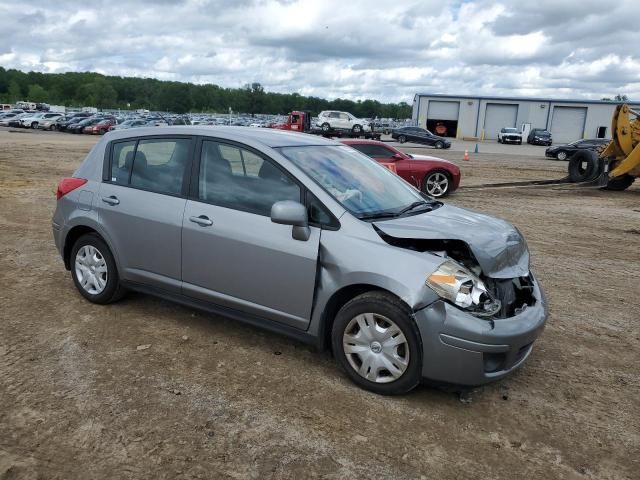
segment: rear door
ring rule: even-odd
[[[183,262],[182,266],[183,294],[279,322],[300,329],[306,329],[311,315],[317,270],[320,228],[312,226],[309,241],[300,241],[292,238],[292,227],[273,223],[270,218],[271,207],[276,201],[287,200],[302,201],[303,189],[290,175],[269,158],[243,145],[205,139],[200,144],[199,164],[191,193],[194,198],[187,201],[183,224],[182,241]]]
[[[349,129],[351,128],[351,124],[349,116],[345,113],[341,112],[338,112],[337,115],[338,115],[338,119],[337,124],[338,128]]]
[[[126,280],[142,283],[180,293],[181,255],[181,233],[188,181],[194,142],[192,136],[158,136],[114,142],[110,146],[97,206],[101,221],[112,242],[122,270],[120,274]]]
[[[416,134],[417,138],[420,142],[425,144],[432,145],[433,143],[433,137],[424,129],[420,128],[416,128]]]

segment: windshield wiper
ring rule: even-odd
[[[423,200],[419,201],[417,201],[404,208],[397,213],[398,216],[408,212],[420,206],[428,205],[430,206],[431,204]]]
[[[398,216],[398,212],[379,211],[377,212],[373,212],[368,214],[360,215],[357,218],[361,220],[379,219],[386,218],[394,218]]]

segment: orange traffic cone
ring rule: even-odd
[[[468,149],[465,149],[463,160],[465,161],[469,161],[469,156]]]

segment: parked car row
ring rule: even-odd
[[[107,113],[77,112],[65,115],[61,113],[25,111],[21,109],[14,109],[0,113],[0,126],[18,128],[27,128],[60,131],[77,134],[81,133],[99,135],[103,134],[110,130],[132,128],[146,126],[187,125],[191,124],[188,117],[175,115],[163,116],[150,114],[125,117]]]

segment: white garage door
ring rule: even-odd
[[[427,116],[428,120],[446,120],[457,121],[459,113],[459,102],[447,101],[436,101],[430,100],[428,106],[428,112]]]
[[[484,139],[497,139],[497,135],[501,128],[508,127],[516,127],[518,104],[504,104],[488,103],[486,107],[484,126]]]
[[[551,131],[554,143],[568,143],[583,138],[587,108],[585,107],[555,107],[552,114]]]

